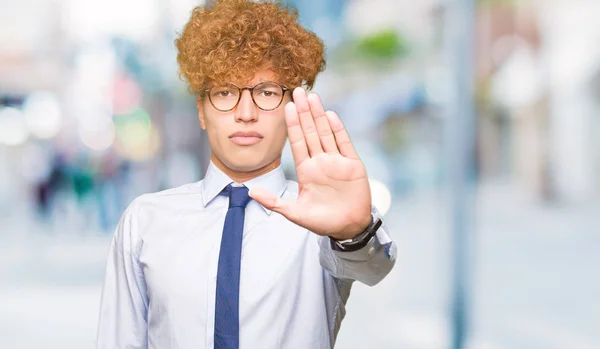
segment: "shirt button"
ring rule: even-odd
[[[371,256],[374,254],[375,250],[374,246],[373,248],[372,246],[368,251],[368,255]]]

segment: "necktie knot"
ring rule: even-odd
[[[236,207],[240,207],[245,208],[249,202],[250,202],[251,198],[248,194],[249,191],[247,187],[244,186],[240,187],[235,187],[230,184],[222,190],[222,195],[225,195],[229,197],[229,208]]]

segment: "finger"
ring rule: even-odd
[[[294,101],[299,115],[300,123],[308,149],[309,153],[311,157],[324,152],[321,145],[315,124],[309,106],[305,90],[300,87],[294,88],[293,95]]]
[[[358,155],[355,150],[350,139],[348,134],[344,126],[339,117],[335,112],[331,111],[327,111],[326,114],[335,137],[336,142],[341,154],[346,157],[355,159],[359,159]]]
[[[314,93],[310,93],[307,98],[311,112],[313,116],[317,131],[322,147],[326,153],[339,153],[337,145],[327,117],[320,99],[318,95]]]
[[[300,125],[298,113],[294,102],[286,103],[285,110],[285,116],[288,129],[288,136],[294,159],[295,166],[297,167],[309,157],[308,149],[306,143],[303,132]]]
[[[282,199],[271,192],[263,188],[259,187],[253,187],[249,192],[249,196],[263,206],[268,209],[276,212],[281,214],[289,220],[293,222],[297,222],[297,218],[295,214],[294,215],[296,205],[295,202]]]

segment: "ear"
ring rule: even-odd
[[[204,112],[203,101],[203,97],[198,97],[196,103],[198,111],[198,118],[200,122],[201,128],[204,130],[206,130],[205,116]]]

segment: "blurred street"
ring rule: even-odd
[[[477,201],[478,213],[474,275],[473,313],[475,324],[470,349],[598,349],[600,345],[600,281],[595,267],[600,264],[600,225],[596,224],[600,210],[600,203],[565,206],[541,205],[523,196],[518,188],[505,183],[488,183],[480,187]],[[65,230],[56,235],[49,234],[28,217],[11,216],[0,225],[0,279],[4,280],[0,289],[0,348],[80,349],[93,347],[104,264],[110,236],[96,231]],[[373,289],[360,284],[354,286],[338,341],[338,348],[391,348],[434,349],[447,348],[448,335],[447,298],[449,284],[448,271],[448,235],[445,225],[443,193],[422,193],[393,204],[386,218],[399,247],[398,263],[391,275]],[[354,336],[357,331],[365,335]]]
[[[375,288],[355,284],[336,348],[401,349],[457,349],[456,338],[466,338],[466,349],[600,349],[600,340],[600,166],[600,0],[420,0],[281,0],[299,10],[299,22],[322,39],[326,49],[327,69],[317,78],[314,88],[325,108],[338,112],[368,173],[373,202],[384,215],[399,249],[397,267]],[[0,349],[81,349],[94,347],[101,289],[109,243],[119,218],[134,197],[196,181],[203,177],[211,152],[207,135],[199,126],[196,100],[179,77],[175,41],[194,7],[213,0],[52,0],[4,0],[0,14]],[[466,284],[467,315],[449,311],[460,295],[463,279]],[[282,165],[290,180],[296,175],[289,144],[283,150]],[[471,202],[469,188],[474,188],[476,196]]]

